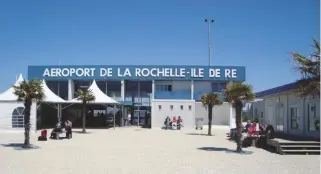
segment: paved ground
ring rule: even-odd
[[[40,148],[36,149],[26,150],[9,146],[10,143],[19,143],[23,141],[23,134],[0,134],[0,174],[51,174],[55,173],[63,174],[67,173],[84,174],[132,174],[199,174],[216,173],[221,174],[262,173],[275,174],[279,173],[320,174],[320,156],[282,156],[268,152],[264,150],[255,148],[246,148],[245,151],[251,151],[252,155],[241,155],[230,152],[235,149],[235,144],[226,140],[225,135],[226,131],[216,127],[213,131],[215,136],[209,137],[195,134],[203,131],[175,131],[153,130],[133,128],[119,128],[115,130],[111,129],[107,130],[88,130],[89,134],[84,134],[74,133],[74,138],[70,140],[50,140],[46,142],[37,142],[35,134],[32,138],[32,143]],[[202,133],[206,133],[205,129]]]

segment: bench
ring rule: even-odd
[[[67,132],[64,130],[66,129],[61,129],[61,131],[54,131],[53,129],[52,134],[55,134],[54,138],[55,136],[55,139],[59,140],[60,136],[59,138],[60,134]]]

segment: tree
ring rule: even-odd
[[[226,100],[235,108],[236,118],[235,116],[236,122],[235,120],[236,126],[237,135],[236,137],[237,147],[236,151],[238,152],[242,152],[242,144],[241,140],[242,134],[242,120],[241,115],[243,106],[243,102],[246,102],[251,101],[255,98],[255,94],[252,92],[252,88],[250,85],[240,82],[232,82],[230,83],[229,83],[224,91],[224,96],[225,94]]]
[[[203,105],[208,111],[208,134],[210,137],[211,133],[212,117],[212,110],[214,106],[221,105],[222,103],[222,102],[218,94],[216,93],[208,93],[210,94],[205,94],[201,97],[201,101]]]
[[[82,106],[83,104],[82,109],[82,133],[86,133],[86,127],[85,129],[86,119],[87,103],[95,100],[95,96],[93,94],[92,90],[87,90],[79,89],[76,93],[76,94],[78,97],[77,99],[81,101],[82,101]]]
[[[315,52],[311,54],[311,55],[307,57],[302,55],[298,53],[292,53],[292,56],[295,64],[295,68],[299,71],[301,75],[301,79],[297,81],[297,92],[300,97],[315,97],[320,96],[320,45],[318,41],[314,40],[313,39],[314,43]]]
[[[45,96],[42,86],[42,82],[38,80],[32,80],[28,82],[27,81],[23,81],[17,86],[13,86],[14,90],[14,94],[17,96],[17,100],[19,101],[23,101],[25,109],[24,110],[24,126],[25,130],[24,132],[25,138],[23,148],[31,148],[30,141],[30,116],[31,106],[33,101],[37,101],[38,102],[43,100]]]

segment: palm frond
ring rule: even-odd
[[[233,103],[236,101],[241,101],[246,102],[251,101],[255,99],[255,94],[254,94],[251,86],[247,84],[240,82],[230,82],[229,84],[228,82],[226,89],[224,90],[224,94],[226,98],[226,99],[229,103]]]
[[[77,97],[78,95],[78,100],[82,101],[83,103],[87,103],[95,100],[95,96],[93,94],[92,90],[88,89],[88,90],[79,89],[76,93]]]
[[[208,93],[210,94],[205,94],[202,96],[201,97],[201,101],[203,105],[205,108],[212,107],[217,105],[221,105],[222,103],[222,102],[219,95],[216,93]]]
[[[17,86],[13,86],[14,90],[14,94],[17,96],[17,100],[21,101],[25,101],[27,99],[39,101],[42,101],[45,97],[41,81],[37,80],[33,80],[29,81],[23,81]]]
[[[313,40],[314,44],[313,47],[315,48],[315,52],[311,54],[311,55],[307,57],[302,55],[298,53],[293,53],[292,56],[295,64],[295,68],[299,71],[301,75],[301,79],[297,81],[297,92],[298,96],[303,97],[316,96],[320,96],[320,45],[318,41],[314,39]]]

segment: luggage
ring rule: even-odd
[[[41,132],[41,136],[38,137],[38,141],[47,141],[47,130],[42,130]]]

